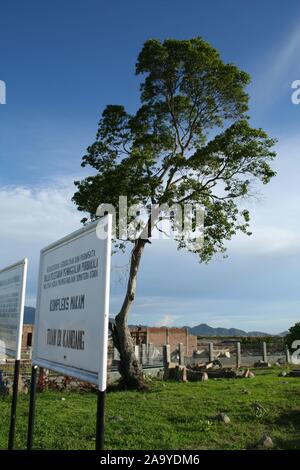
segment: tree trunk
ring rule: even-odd
[[[147,240],[139,239],[136,242],[131,254],[130,270],[126,294],[120,311],[115,319],[115,324],[112,331],[114,346],[118,349],[120,356],[119,370],[121,377],[121,384],[127,388],[143,388],[144,385],[143,372],[135,356],[133,341],[128,326],[128,317],[131,305],[135,298],[137,275],[142,254]]]

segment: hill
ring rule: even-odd
[[[199,336],[226,336],[230,337],[235,336],[241,337],[242,336],[251,336],[255,337],[262,336],[271,336],[267,333],[258,331],[254,331],[246,332],[246,331],[234,328],[224,328],[220,327],[214,328],[208,325],[203,323],[193,327],[188,327],[189,333]]]

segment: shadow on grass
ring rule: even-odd
[[[296,439],[288,439],[286,440],[281,438],[277,438],[276,441],[277,444],[280,449],[289,450],[300,450],[300,438]]]
[[[300,406],[298,409],[298,407],[286,412],[285,412],[281,414],[277,417],[277,423],[281,426],[292,425],[298,427],[300,426]]]
[[[277,419],[278,425],[283,426],[291,426],[295,427],[295,432],[297,432],[298,436],[297,435],[293,438],[284,439],[282,436],[276,439],[278,447],[282,449],[299,450],[300,448],[300,437],[299,433],[300,427],[300,408],[295,408],[287,412],[281,414]]]
[[[142,387],[138,388],[134,387],[127,387],[123,385],[121,381],[119,382],[115,382],[111,384],[108,384],[107,389],[106,388],[107,393],[112,393],[124,391],[129,391],[141,393],[147,393],[152,392],[151,385],[146,382],[144,383]]]

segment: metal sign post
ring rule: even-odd
[[[18,392],[19,380],[20,364],[20,360],[16,360],[15,362],[14,369],[14,373],[13,390],[11,408],[10,424],[9,435],[8,446],[8,450],[12,450],[14,446],[15,432],[16,418],[17,406]]]
[[[22,337],[24,310],[27,273],[28,262],[26,258],[25,259],[0,271],[0,352],[5,355],[11,356],[15,358],[14,371],[13,388],[8,445],[8,450],[13,450],[14,446],[16,421],[17,404],[19,383]]]
[[[105,277],[107,281],[104,293],[103,306],[104,311],[103,324],[103,337],[100,346],[100,356],[103,358],[99,365],[98,382],[97,405],[96,430],[96,450],[99,451],[104,449],[105,419],[105,404],[107,380],[107,354],[108,350],[109,308],[110,282],[111,240],[112,216],[108,215],[109,221],[107,229],[107,232],[110,236],[110,240],[107,252],[106,251],[105,270]]]
[[[33,440],[34,423],[35,415],[35,409],[36,391],[36,387],[37,377],[38,367],[34,365],[32,366],[31,375],[30,397],[29,412],[28,428],[27,437],[27,450],[32,450]]]
[[[97,408],[96,429],[96,450],[99,451],[104,450],[104,440],[105,418],[105,405],[106,391],[102,391],[98,390],[97,399]]]

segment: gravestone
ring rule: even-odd
[[[211,363],[214,359],[213,348],[213,342],[210,342],[209,345],[209,360]]]
[[[184,347],[183,343],[180,343],[179,346],[179,365],[183,366],[184,364]]]
[[[171,354],[170,345],[168,344],[166,345],[164,345],[163,349],[164,363],[164,367],[168,367],[167,366],[171,361]]]
[[[241,365],[241,344],[242,343],[238,342],[236,344],[236,366],[238,369]]]

